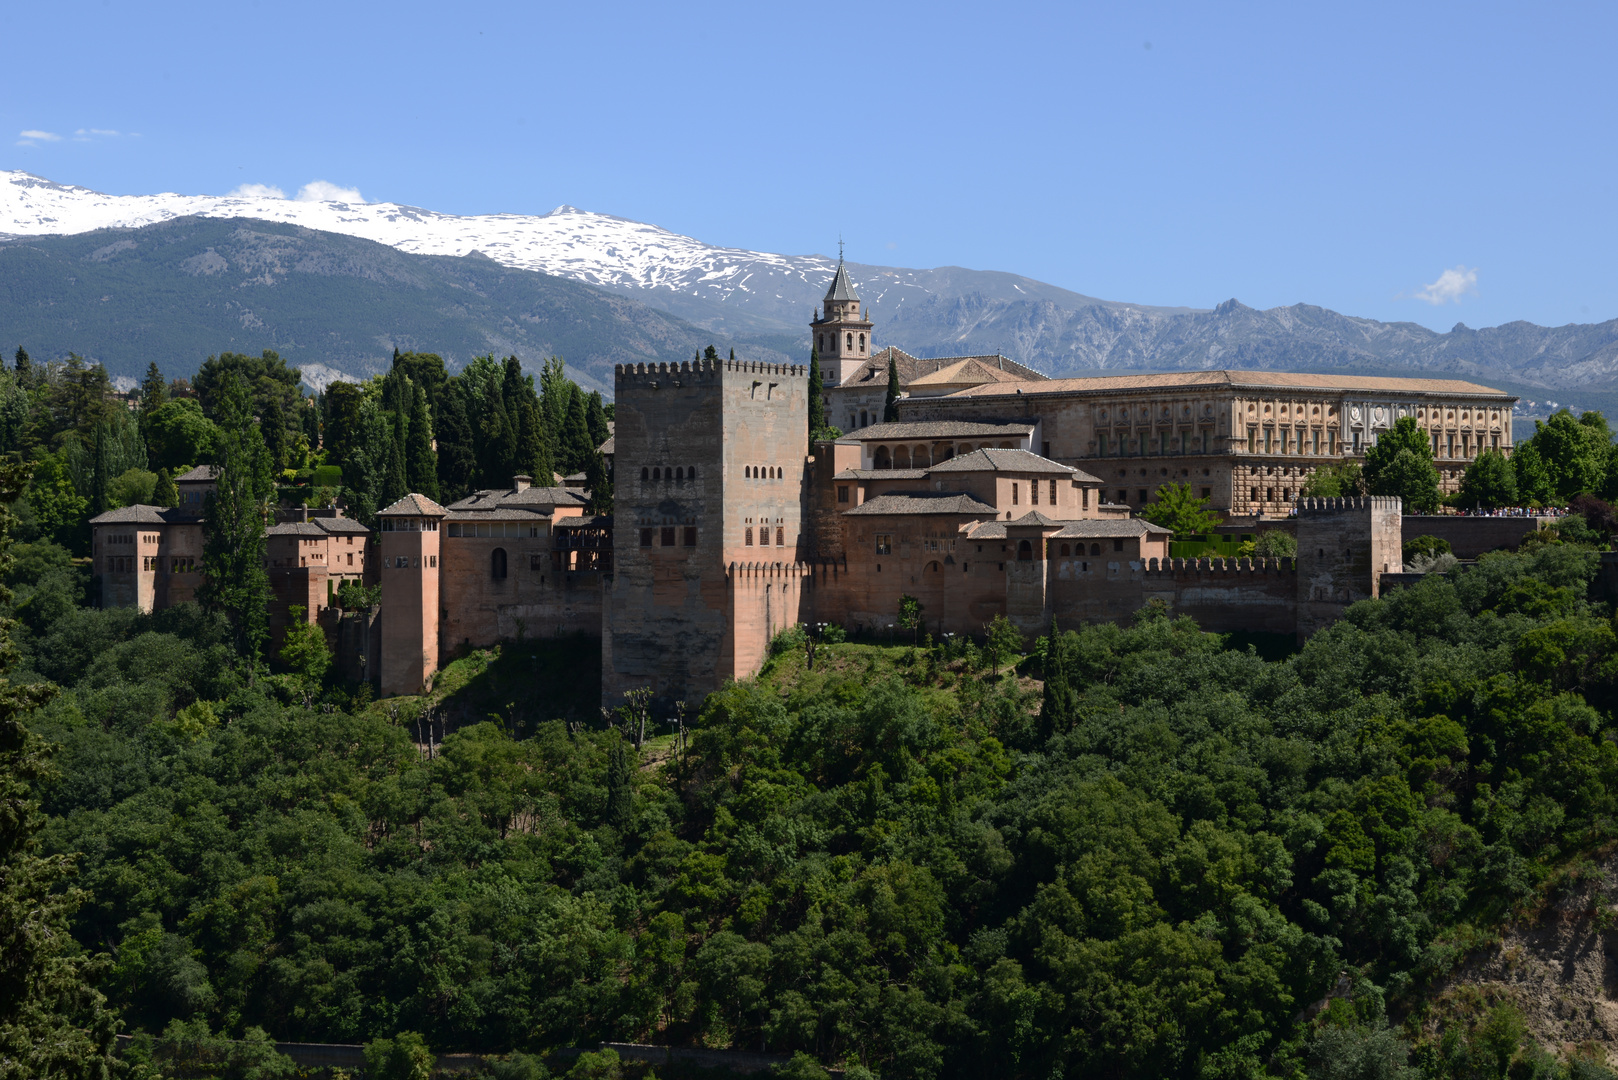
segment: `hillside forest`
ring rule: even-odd
[[[33,501],[44,470],[60,495],[89,502],[150,409],[96,414],[70,364],[49,391],[28,384],[27,451],[0,470],[5,549],[0,555],[0,1077],[291,1077],[274,1040],[366,1044],[370,1077],[425,1077],[433,1052],[474,1051],[493,1080],[629,1075],[609,1054],[561,1052],[620,1040],[788,1054],[787,1077],[960,1077],[1613,1078],[1597,1040],[1547,1038],[1512,999],[1454,990],[1449,980],[1469,956],[1598,879],[1618,840],[1618,617],[1588,591],[1614,524],[1593,507],[1523,544],[1351,608],[1342,621],[1296,648],[1215,635],[1149,606],[1124,625],[1056,627],[1028,642],[1000,622],[981,637],[891,645],[783,632],[762,672],[669,716],[648,714],[638,697],[602,714],[595,641],[524,638],[464,654],[445,668],[428,697],[381,699],[336,679],[322,635],[294,630],[273,657],[227,587],[163,612],[95,608],[84,562]],[[193,386],[227,480],[297,463],[298,437],[265,357]],[[357,391],[410,483],[409,425],[430,381],[402,361],[387,378]],[[335,452],[349,414],[328,398],[320,409],[323,454]],[[92,463],[85,495],[66,461],[77,453]],[[245,519],[277,495],[253,480]]]

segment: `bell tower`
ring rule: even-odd
[[[869,359],[873,351],[871,340],[872,323],[867,319],[845,267],[840,244],[837,269],[823,302],[823,309],[811,323],[813,342],[818,353],[823,384],[827,387],[840,385],[862,364]]]

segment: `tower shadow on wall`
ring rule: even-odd
[[[601,643],[598,637],[580,634],[557,637],[507,639],[494,648],[465,651],[438,674],[436,685],[442,686],[446,678],[459,682],[434,710],[445,734],[482,722],[499,722],[512,738],[531,738],[542,724],[554,720],[593,728],[600,726],[601,676]]]

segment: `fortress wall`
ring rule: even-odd
[[[1296,621],[1296,573],[1291,560],[1237,559],[1130,559],[1109,555],[1051,560],[1049,614],[1061,625],[1102,621],[1125,622],[1153,599],[1162,600],[1171,615],[1189,615],[1210,633],[1242,630],[1293,633]]]
[[[1349,604],[1377,596],[1382,572],[1398,572],[1402,567],[1402,503],[1397,497],[1306,498],[1298,500],[1296,535],[1298,546],[1298,636],[1305,639],[1337,619]]]
[[[804,562],[766,564],[752,563],[733,564],[726,571],[730,593],[730,616],[734,647],[730,660],[729,678],[744,679],[755,673],[767,658],[769,640],[777,633],[800,622],[809,621],[811,606],[806,599],[813,586],[813,568]]]
[[[1401,535],[1405,543],[1419,536],[1434,536],[1448,541],[1457,558],[1465,560],[1475,559],[1486,552],[1504,549],[1515,550],[1525,536],[1544,526],[1555,525],[1556,519],[1549,517],[1472,517],[1453,515],[1411,515],[1403,518]]]
[[[525,637],[549,637],[581,632],[599,634],[602,627],[602,577],[600,573],[556,570],[547,520],[536,517],[533,525],[522,530],[539,535],[500,538],[449,536],[446,530],[442,533],[440,575],[442,600],[440,646],[444,660],[458,648],[489,646],[500,640],[518,636],[519,626]],[[493,577],[494,550],[506,552],[507,576],[503,580]]]

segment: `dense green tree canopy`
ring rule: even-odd
[[[1414,418],[1407,416],[1398,419],[1392,428],[1379,434],[1376,443],[1367,451],[1364,467],[1364,478],[1370,495],[1401,497],[1408,512],[1431,512],[1438,507],[1440,477],[1433,463],[1433,450],[1427,433],[1420,428]]]

